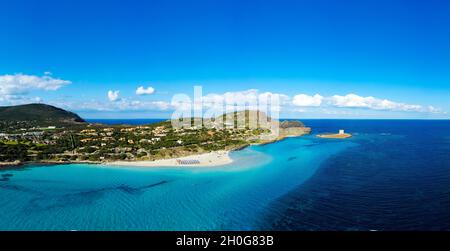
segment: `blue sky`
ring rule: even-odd
[[[60,106],[90,118],[141,118],[169,117],[174,108],[170,106],[171,97],[177,93],[193,94],[193,85],[202,85],[204,94],[245,93],[277,93],[287,97],[281,113],[283,117],[316,118],[449,118],[450,106],[450,1],[324,1],[235,1],[231,0],[177,1],[99,1],[0,0],[0,106],[38,101]],[[141,86],[154,88],[154,92],[147,95],[136,95],[136,89]],[[117,99],[110,101],[107,91],[119,91]],[[293,102],[303,97],[306,102]]]

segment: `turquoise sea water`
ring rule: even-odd
[[[256,229],[263,211],[271,201],[293,189],[311,176],[320,165],[321,161],[355,144],[351,142],[329,142],[317,143],[317,139],[310,137],[290,138],[278,143],[261,146],[254,146],[232,153],[233,164],[221,167],[201,168],[149,168],[113,167],[90,165],[67,165],[32,167],[4,172],[12,175],[9,180],[0,183],[0,228],[4,230],[141,230],[211,230]]]
[[[296,138],[290,138],[276,143],[260,146],[253,146],[232,153],[233,164],[218,167],[170,168],[111,167],[98,165],[29,166],[25,168],[0,171],[0,230],[260,230],[450,230],[450,121],[371,121],[313,120],[304,122],[314,128],[314,133],[334,131],[341,128],[354,133],[354,137],[344,140],[320,139],[312,135]]]

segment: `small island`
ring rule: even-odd
[[[343,139],[352,137],[352,135],[348,133],[344,133],[346,132],[342,129],[337,133],[333,134],[332,133],[328,134],[318,134],[317,137],[322,138],[326,138],[339,139]]]

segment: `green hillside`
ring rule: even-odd
[[[25,121],[33,122],[33,124],[38,124],[42,126],[47,125],[56,125],[78,124],[86,122],[80,117],[76,114],[50,105],[42,104],[25,104],[27,105],[9,106],[0,107],[0,121],[6,122]]]

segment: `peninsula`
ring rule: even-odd
[[[134,166],[211,166],[227,164],[232,161],[228,154],[230,151],[237,150],[252,144],[263,144],[273,142],[286,137],[299,136],[310,133],[311,128],[304,126],[300,121],[286,121],[280,122],[272,119],[262,112],[248,110],[225,114],[213,119],[201,119],[200,123],[192,123],[199,118],[188,119],[189,123],[180,128],[173,128],[170,120],[152,124],[135,126],[127,125],[109,125],[88,123],[76,114],[52,106],[41,104],[31,104],[22,106],[8,107],[0,107],[0,166],[20,165],[26,163],[91,163]],[[259,118],[257,126],[250,126],[249,118],[253,116]],[[238,118],[245,118],[245,123],[238,124]],[[28,114],[31,109],[33,114]]]

